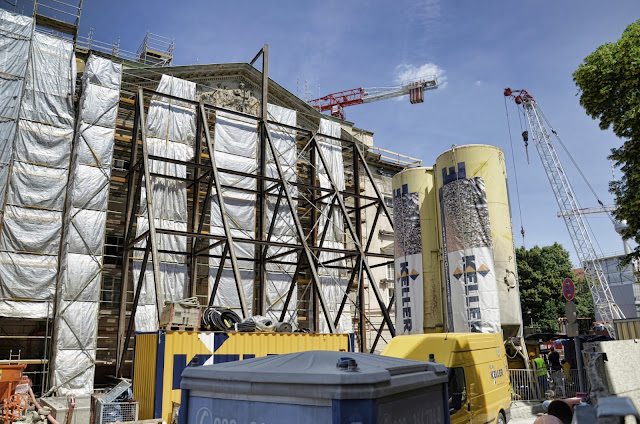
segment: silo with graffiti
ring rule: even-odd
[[[518,336],[521,328],[521,313],[507,182],[507,178],[504,153],[498,147],[487,145],[465,145],[451,148],[436,159],[435,176],[438,193],[439,224],[442,235],[440,245],[443,255],[443,283],[447,306],[446,322],[448,331],[502,332],[505,338]]]
[[[418,334],[444,331],[442,292],[442,279],[439,256],[440,235],[438,225],[438,212],[436,202],[436,186],[434,169],[430,167],[418,167],[404,170],[394,176],[392,182],[393,191],[395,268],[396,318],[396,334]]]

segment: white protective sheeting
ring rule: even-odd
[[[286,264],[268,263],[266,279],[266,303],[265,316],[275,321],[279,321],[295,270],[298,257],[298,253],[290,253],[275,260],[283,262],[292,262],[292,264]],[[292,213],[283,193],[277,212],[275,210],[277,199],[277,191],[273,191],[267,199],[266,228],[271,224],[275,211],[275,220],[271,240],[275,242],[297,244],[297,235]],[[296,167],[297,154],[295,132],[277,124],[269,124],[270,135],[276,151],[279,163],[283,170],[286,180],[295,183],[297,178]],[[289,126],[296,126],[297,115],[295,111],[268,103],[268,119]],[[285,317],[285,322],[289,322],[293,327],[297,329],[297,288],[294,288]],[[270,149],[267,149],[266,175],[279,178],[275,161]],[[267,257],[290,251],[290,248],[276,247],[269,247],[267,251]],[[293,196],[297,196],[297,187],[289,185]],[[293,200],[293,213],[297,213],[297,201]]]
[[[91,55],[86,64],[82,80],[83,90],[79,106],[79,122],[76,133],[67,196],[64,238],[62,244],[61,268],[59,278],[59,292],[54,339],[52,369],[52,383],[59,395],[89,395],[93,393],[94,363],[96,348],[98,317],[108,197],[108,189],[111,172],[114,144],[114,136],[122,66],[106,59]],[[104,80],[109,86],[100,85]]]
[[[146,119],[147,146],[149,155],[188,161],[194,157],[194,145],[196,129],[195,108],[189,104],[157,95],[153,95]],[[153,213],[156,228],[187,231],[187,194],[185,182],[162,177],[152,176],[151,180]],[[162,253],[158,259],[160,284],[164,301],[173,301],[185,298],[187,294],[188,268],[182,255]],[[153,331],[158,329],[158,317],[156,301],[156,292],[151,259],[146,267],[139,303],[135,318],[136,331]],[[195,100],[196,84],[191,82],[169,76],[163,75],[156,91],[190,100]],[[187,173],[186,166],[172,163],[150,160],[149,172],[185,178]],[[181,236],[157,234],[158,250],[186,251],[187,239]],[[137,220],[136,236],[143,234],[149,227],[147,204],[146,186],[142,186],[140,208]],[[134,256],[133,267],[133,281],[136,285],[140,275],[143,255],[143,251],[137,251]],[[146,247],[146,240],[135,245],[142,248]]]
[[[53,310],[52,300],[54,295],[63,222],[62,218],[70,158],[74,120],[73,98],[75,79],[75,59],[73,45],[66,41],[34,32],[32,19],[0,11],[0,67],[5,73],[0,78],[0,123],[2,131],[0,138],[0,191],[2,202],[2,214],[0,220],[0,315],[13,317],[40,318],[50,317]]]
[[[341,191],[345,190],[345,183],[344,168],[341,142],[318,135],[318,148],[326,162],[328,168],[324,167],[318,153],[315,164],[321,188],[331,188],[330,175],[336,185],[337,190]],[[338,270],[320,266],[318,270],[321,288],[330,313],[330,319],[334,320],[339,308],[346,290],[347,282]],[[329,205],[321,207],[318,229],[318,234],[322,234],[326,225],[328,227],[323,247],[334,249],[344,249],[344,225],[342,215],[336,202],[332,213],[329,217]],[[319,134],[340,138],[341,129],[340,124],[326,119],[320,119]],[[353,331],[350,316],[351,309],[348,301],[344,308],[342,316],[336,328],[337,333],[349,333]],[[338,253],[322,252],[319,257],[320,262],[328,261],[340,257]],[[320,320],[320,332],[329,332],[329,328],[323,314]],[[327,203],[332,202],[333,196],[326,198]],[[344,264],[343,260],[332,264]]]
[[[234,245],[249,315],[252,314],[255,271],[253,262],[245,259],[253,259],[255,255],[254,245],[247,243],[241,243],[242,239],[254,239],[256,226],[256,194],[240,190],[243,189],[255,190],[257,186],[255,178],[247,178],[219,171],[221,184],[231,186],[223,189],[222,195],[227,214],[227,218],[234,241]],[[255,174],[258,166],[258,144],[257,121],[223,112],[217,112],[216,117],[214,137],[215,153],[214,158],[218,169],[227,169]],[[229,255],[225,262],[213,305],[229,307],[241,316],[240,302]],[[210,207],[210,234],[223,235],[224,231],[220,210],[218,193],[214,189]],[[220,262],[219,258],[209,258],[209,296],[213,288]],[[210,250],[211,255],[222,255],[223,245]]]

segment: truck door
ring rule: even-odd
[[[449,370],[448,389],[449,403],[449,409],[451,424],[460,424],[470,422],[469,404],[470,400],[468,396],[464,369],[461,367],[451,367]]]

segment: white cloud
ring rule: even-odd
[[[422,79],[435,77],[438,83],[440,89],[445,88],[447,84],[447,78],[445,70],[433,63],[425,63],[425,64],[418,66],[410,64],[403,64],[397,65],[394,71],[394,80],[397,84],[401,84]]]
[[[474,82],[475,86],[481,86],[485,83],[481,80],[478,80]]]

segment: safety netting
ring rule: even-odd
[[[149,155],[184,161],[193,160],[196,129],[195,107],[188,103],[157,94],[152,97],[146,118],[146,143]],[[186,178],[187,171],[186,166],[167,161],[150,160],[149,171],[157,175],[151,176],[151,199],[147,198],[145,180],[142,187],[139,213],[136,219],[136,237],[142,234],[149,229],[148,212],[152,212],[156,228],[183,231],[187,231],[187,191],[186,182],[170,178],[175,177]],[[162,291],[161,309],[166,301],[177,301],[186,298],[188,286],[188,266],[183,255],[168,253],[158,253],[159,285]],[[156,301],[156,288],[151,260],[146,267],[135,319],[136,331],[153,331],[158,329],[158,315]],[[190,100],[195,100],[197,84],[163,74],[156,92]],[[187,237],[170,234],[156,234],[157,250],[177,251],[182,252],[187,251]],[[133,280],[135,285],[140,275],[144,252],[137,250],[134,255],[133,266]],[[146,248],[146,240],[136,243],[137,248]],[[152,205],[151,211],[147,210],[148,205]]]
[[[86,63],[82,79],[82,94],[79,104],[78,125],[76,130],[72,158],[61,254],[61,261],[52,366],[52,386],[57,388],[58,395],[89,395],[93,393],[94,369],[96,349],[98,316],[108,198],[114,147],[114,137],[123,65],[92,55]]]
[[[0,316],[44,319],[52,316],[66,193],[75,120],[74,115],[73,98],[76,73],[73,43],[33,31],[33,19],[0,10],[0,145],[0,198],[2,202],[0,224]]]

